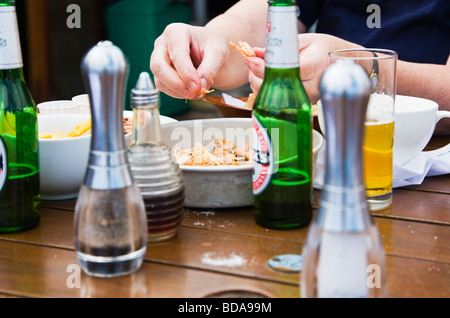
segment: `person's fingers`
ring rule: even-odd
[[[192,93],[189,89],[186,88],[183,92],[176,91],[171,89],[168,87],[156,77],[154,77],[155,87],[162,92],[166,94],[175,98],[184,99],[194,99],[196,98],[196,94]]]
[[[228,58],[229,50],[228,45],[225,40],[223,41],[216,39],[214,41],[210,41],[205,44],[203,51],[203,57],[197,71],[201,82],[202,88],[209,89],[214,86],[214,79],[218,72],[221,70]]]
[[[249,71],[249,76],[248,76],[251,89],[252,89],[253,93],[257,94],[261,87],[264,77],[265,69],[265,65],[264,56],[265,50],[261,49],[255,48],[255,52],[258,57],[245,57],[244,61]]]
[[[244,61],[249,71],[251,72],[257,77],[263,78],[264,77],[265,69],[265,64],[264,59],[257,57],[245,57]]]
[[[302,55],[300,57],[300,77],[302,81],[310,81],[314,79],[316,75],[316,64],[314,60]]]
[[[265,50],[264,48],[254,47],[253,49],[256,55],[256,57],[258,57],[262,59],[264,59],[265,55]]]
[[[249,79],[250,87],[253,93],[257,95],[258,94],[261,87],[262,86],[263,78],[260,77],[251,72],[249,72]]]
[[[170,60],[172,64],[178,75],[188,89],[189,89],[194,93],[198,92],[201,88],[200,83],[200,79],[198,75],[197,71],[192,62],[190,55],[190,40],[188,37],[180,36],[176,43],[172,41],[167,44],[168,51]]]
[[[185,83],[181,79],[177,72],[171,65],[171,61],[167,55],[162,55],[157,58],[159,59],[152,59],[155,53],[157,56],[159,48],[155,48],[152,54],[152,58],[150,66],[151,70],[154,75],[155,82],[155,86],[161,91],[171,96],[179,98],[183,96],[182,98],[192,98],[194,95],[190,89],[186,87]]]
[[[198,92],[201,88],[199,77],[191,59],[190,50],[192,38],[190,32],[189,26],[178,24],[172,24],[167,27],[164,32],[155,42],[154,50],[151,55],[150,64],[150,68],[154,76],[158,78],[160,82],[172,92],[176,92],[178,95],[182,95],[187,88],[193,93]]]

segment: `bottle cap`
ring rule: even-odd
[[[288,273],[296,273],[301,271],[302,267],[303,258],[302,255],[292,254],[286,254],[282,255],[278,255],[273,257],[268,261],[268,265],[272,268],[276,270]]]
[[[132,103],[133,107],[138,106],[148,106],[152,105],[159,106],[159,90],[155,88],[150,76],[147,72],[142,72],[139,77],[137,81],[136,85],[134,89],[132,89],[131,95]]]

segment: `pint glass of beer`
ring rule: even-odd
[[[371,83],[371,93],[366,115],[363,154],[364,177],[368,202],[371,211],[378,211],[383,210],[391,206],[392,201],[393,155],[394,115],[394,110],[396,90],[396,75],[397,55],[394,51],[382,49],[348,49],[329,52],[329,64],[333,63],[339,59],[349,59],[361,65],[366,71]]]

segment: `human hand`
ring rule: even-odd
[[[256,55],[255,57],[246,57],[243,62],[245,63],[249,72],[248,79],[249,79],[250,87],[254,94],[257,95],[261,87],[264,78],[265,64],[264,60],[265,54],[265,49],[257,47],[253,48]]]
[[[309,33],[305,33],[298,36],[299,41],[300,75],[303,84],[312,103],[316,103],[319,99],[319,86],[321,78],[325,70],[328,66],[328,53],[334,50],[353,48],[363,48],[358,45],[327,34]]]
[[[308,33],[298,35],[299,42],[300,74],[304,86],[312,103],[316,103],[319,98],[319,85],[321,77],[328,65],[328,53],[333,50],[341,49],[362,47],[352,43],[333,36],[322,34]],[[257,57],[248,57],[244,60],[249,72],[249,81],[252,91],[257,95],[263,82],[265,65],[264,60],[264,56],[265,50],[261,48],[254,48]]]
[[[154,76],[155,82],[155,86],[161,91],[173,97],[185,99],[201,99],[205,94],[202,90],[211,88],[212,84],[212,80],[223,66],[227,59],[229,52],[228,43],[225,38],[218,33],[203,27],[199,27],[178,23],[173,23],[166,27],[161,36],[156,39],[154,49],[151,55],[150,64],[150,68]]]

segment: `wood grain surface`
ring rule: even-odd
[[[308,228],[285,231],[264,229],[255,223],[252,208],[186,210],[183,221],[176,236],[168,241],[148,244],[143,266],[134,274],[116,278],[95,278],[81,273],[81,286],[69,289],[70,266],[78,264],[74,249],[73,221],[76,199],[61,201],[43,201],[41,224],[30,231],[8,234],[0,234],[0,297],[141,297],[164,298],[198,298],[224,295],[242,298],[251,297],[296,298],[301,296],[299,285],[301,273],[286,273],[272,269],[267,263],[270,258],[282,254],[301,254],[306,239]],[[450,298],[450,175],[426,178],[422,185],[394,189],[393,204],[388,210],[371,214],[378,228],[386,255],[388,297],[412,298],[421,297]],[[213,260],[239,259],[239,264],[218,263]],[[320,191],[314,191],[314,205],[316,209],[320,201]]]

